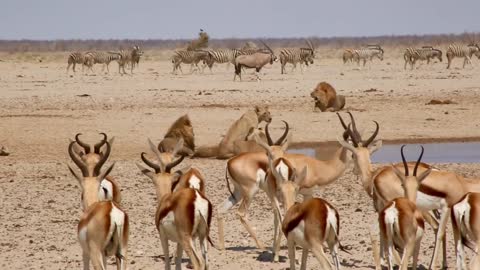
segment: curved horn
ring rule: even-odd
[[[282,121],[285,125],[285,130],[282,136],[276,141],[274,145],[281,145],[287,136],[289,131],[289,126],[287,122],[283,120]]]
[[[359,141],[355,138],[354,134],[351,129],[351,122],[348,126],[346,133],[347,131],[347,133],[350,137],[354,146],[354,147],[358,147],[358,146],[360,142],[361,141]]]
[[[350,134],[351,137],[355,136],[355,141],[356,139],[357,144],[361,142],[362,140],[361,136],[356,127],[355,119],[354,119],[353,115],[350,111],[346,113],[350,114],[349,115],[351,120],[352,130],[352,134]]]
[[[407,162],[404,155],[404,149],[405,145],[402,145],[401,150],[401,156],[404,167],[405,172],[405,176],[409,176],[409,171]]]
[[[77,133],[75,137],[75,141],[83,148],[84,148],[85,152],[85,154],[89,154],[91,150],[91,146],[88,144],[84,142],[79,139],[79,136],[83,134],[81,133]]]
[[[83,161],[74,153],[73,149],[74,145],[77,142],[73,141],[69,144],[68,151],[68,152],[73,162],[78,166],[81,171],[83,176],[86,177],[90,176],[89,175],[88,170]]]
[[[306,39],[307,43],[312,51],[314,50],[314,47],[312,43],[309,39]]]
[[[161,171],[161,170],[160,166],[156,164],[153,162],[152,162],[145,157],[146,152],[142,152],[141,154],[141,158],[144,163],[155,170],[156,173],[160,173]]]
[[[95,166],[93,170],[93,175],[91,176],[97,176],[100,174],[100,170],[109,157],[111,150],[110,142],[109,144],[107,140],[107,142],[105,142],[106,146],[106,150],[103,156],[102,155],[99,161]]]
[[[413,176],[417,176],[417,170],[423,156],[424,152],[424,148],[425,147],[421,146],[421,153],[415,165],[413,173]]]
[[[106,134],[102,132],[103,133],[98,133],[102,135],[103,135],[103,140],[98,143],[94,145],[94,153],[99,154],[100,154],[100,149],[107,141],[107,136]]]
[[[342,126],[344,129],[344,130],[348,130],[346,129],[348,128],[340,114],[338,112],[336,113],[340,121]]]
[[[273,145],[273,141],[272,141],[269,131],[269,124],[271,123],[267,123],[265,127],[265,133],[267,140],[268,145],[271,146]]]
[[[176,166],[182,162],[185,157],[183,154],[181,157],[174,161],[170,163],[165,166],[165,172],[170,173],[171,169],[172,169]]]
[[[362,142],[362,143],[364,147],[367,147],[375,138],[378,134],[379,130],[379,125],[377,121],[372,121],[375,123],[376,127],[375,132],[366,140],[368,141]]]

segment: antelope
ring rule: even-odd
[[[104,155],[101,149],[106,143],[108,138],[105,133],[99,133],[104,136],[101,141],[94,145],[94,150],[95,151],[91,152],[91,145],[81,140],[80,139],[81,132],[75,135],[75,141],[70,140],[70,142],[74,142],[73,151],[74,154],[80,157],[82,161],[86,164],[88,173],[91,176],[95,167]],[[110,176],[106,176],[106,178],[101,181],[100,186],[101,187],[98,192],[98,197],[100,201],[108,200],[112,200],[118,204],[120,204],[121,200],[120,191],[120,187],[118,183],[114,178]],[[108,141],[111,147],[112,143],[113,145],[114,137],[113,137]],[[73,173],[73,169],[68,165],[69,170]],[[79,181],[80,186],[83,184]]]
[[[479,220],[480,214],[480,193],[474,192],[469,192],[461,200],[452,207],[452,225],[454,236],[456,251],[456,261],[457,269],[468,269],[465,260],[464,245],[465,245],[475,251],[475,255],[471,264],[470,269],[480,269],[480,257],[478,253],[478,247],[480,247],[480,224]],[[466,241],[468,238],[474,241],[474,246]]]
[[[424,221],[422,213],[416,206],[417,192],[421,182],[430,174],[432,168],[427,169],[417,177],[417,170],[424,152],[423,146],[421,146],[421,153],[415,165],[412,175],[409,175],[409,169],[404,154],[404,150],[405,144],[401,148],[401,155],[404,167],[404,172],[402,172],[393,165],[391,167],[396,175],[401,181],[404,192],[404,197],[396,198],[387,203],[385,207],[379,212],[379,221],[382,241],[386,241],[386,245],[384,245],[384,251],[387,255],[388,269],[393,270],[392,258],[394,249],[398,247],[403,250],[403,254],[400,267],[401,270],[407,270],[410,257],[413,257],[412,269],[417,269],[418,256],[420,249],[420,245],[424,230]]]
[[[260,52],[256,52],[250,55],[241,55],[236,57],[234,65],[235,65],[235,73],[233,81],[235,81],[237,75],[239,76],[240,80],[242,80],[241,76],[241,72],[242,68],[255,68],[256,72],[257,80],[258,82],[260,79],[259,73],[263,66],[264,66],[268,63],[272,64],[278,60],[273,51],[269,46],[262,42],[264,46],[268,49],[269,53]]]
[[[338,239],[339,227],[339,216],[337,210],[330,204],[324,200],[317,198],[312,198],[307,200],[302,203],[295,203],[295,199],[300,188],[300,184],[305,178],[307,174],[306,166],[299,175],[288,160],[282,157],[272,162],[272,156],[269,154],[269,168],[267,179],[271,192],[281,200],[284,204],[285,216],[282,225],[282,230],[287,239],[289,261],[291,270],[295,270],[295,245],[298,244],[303,247],[301,269],[306,269],[306,264],[309,248],[313,252],[323,269],[330,269],[333,267],[325,256],[322,243],[327,242],[330,251],[335,265],[335,269],[340,269],[338,254],[339,247],[343,249]],[[275,254],[278,254],[279,248],[279,238],[275,250]]]
[[[424,214],[424,218],[433,228],[436,235],[435,242],[435,246],[430,265],[430,269],[434,269],[438,268],[437,262],[440,248],[443,247],[443,264],[446,268],[445,229],[450,212],[449,208],[459,201],[468,192],[480,192],[480,181],[471,179],[467,179],[447,171],[433,170],[425,180],[421,182],[417,195],[416,205]],[[374,121],[376,128],[374,132],[368,140],[363,141],[355,127],[352,123],[353,132],[350,126],[347,130],[353,144],[352,145],[343,139],[338,139],[341,145],[353,153],[353,157],[355,168],[359,172],[362,183],[364,189],[374,202],[374,207],[377,212],[381,210],[387,202],[395,198],[403,196],[404,192],[400,181],[390,166],[379,168],[373,171],[371,163],[370,156],[372,152],[381,146],[381,139],[372,144],[379,131],[379,127],[378,123]],[[431,214],[425,213],[432,210],[439,210],[441,214],[438,222]],[[420,163],[418,169],[420,173],[431,168],[426,164]],[[394,165],[400,170],[403,166],[402,162]],[[376,265],[379,265],[379,255],[375,254]],[[415,163],[407,163],[409,169],[413,169]],[[374,252],[378,251],[374,245]]]
[[[110,256],[115,255],[116,259],[117,269],[122,270],[126,270],[127,261],[126,260],[129,230],[129,219],[127,213],[123,210],[113,201],[99,201],[98,194],[100,187],[100,183],[113,169],[114,163],[108,167],[105,171],[101,172],[101,168],[107,160],[111,150],[110,144],[106,142],[106,151],[93,169],[90,175],[87,164],[75,154],[73,149],[75,142],[71,142],[69,146],[69,153],[71,158],[81,171],[81,175],[72,170],[70,170],[80,183],[82,188],[83,206],[84,212],[81,217],[77,227],[79,241],[83,251],[83,262],[85,270],[89,269],[90,259],[95,270],[99,270],[106,269],[106,256]]]
[[[141,157],[144,163],[154,170],[154,173],[137,162],[137,166],[141,172],[152,180],[155,186],[158,200],[157,208],[155,218],[156,227],[159,233],[165,258],[165,269],[170,270],[169,246],[168,241],[173,241],[177,243],[177,251],[175,259],[176,269],[181,269],[181,261],[183,250],[185,250],[191,261],[195,270],[208,268],[207,249],[207,241],[210,241],[209,234],[210,223],[212,215],[212,205],[208,199],[198,190],[190,188],[185,188],[172,192],[172,184],[180,178],[182,173],[178,171],[172,173],[172,169],[183,161],[184,157],[183,155],[172,162],[166,163],[160,158],[157,164],[151,161],[145,157],[145,152],[142,152]],[[194,244],[196,238],[200,239],[201,257]],[[183,140],[179,140],[176,148],[183,146]]]

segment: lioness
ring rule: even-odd
[[[252,128],[257,129],[259,123],[263,121],[267,122],[271,122],[272,118],[267,106],[255,106],[254,109],[247,112],[239,119],[232,124],[224,137],[217,146],[199,147],[195,152],[194,157],[215,157],[219,159],[227,159],[235,155],[236,144],[238,149],[239,141],[245,141]]]
[[[192,125],[188,115],[183,115],[174,122],[169,129],[165,135],[163,140],[159,144],[157,149],[161,152],[172,152],[180,138],[183,138],[184,142],[183,148],[177,152],[180,155],[193,155],[195,150],[193,125]]]
[[[329,83],[325,82],[320,82],[316,87],[311,93],[311,97],[315,100],[314,110],[318,107],[322,112],[327,111],[332,112],[342,110],[345,105],[345,97],[342,95],[337,95],[335,90]]]

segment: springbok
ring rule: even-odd
[[[464,178],[448,171],[432,170],[428,177],[421,183],[418,191],[416,205],[424,214],[424,218],[434,229],[436,235],[435,246],[430,265],[430,269],[438,269],[437,263],[440,249],[443,245],[443,266],[446,267],[445,229],[450,212],[449,208],[462,199],[467,192],[480,192],[480,180]],[[355,168],[359,171],[364,189],[374,202],[374,206],[377,212],[381,210],[387,202],[395,198],[403,196],[404,192],[400,181],[390,166],[383,167],[373,170],[371,163],[370,156],[373,150],[378,149],[381,145],[381,141],[373,142],[379,131],[379,126],[377,122],[374,122],[376,126],[375,130],[368,140],[363,141],[354,125],[352,123],[353,132],[349,127],[347,130],[352,140],[353,145],[342,139],[337,139],[343,146],[353,153]],[[432,210],[440,210],[441,213],[440,220],[437,222],[432,214],[426,213]],[[429,165],[422,163],[418,166],[419,173],[429,169]],[[409,169],[413,169],[416,163],[408,162],[407,164]],[[380,259],[379,255],[375,253],[376,266]],[[395,167],[402,169],[403,163],[396,163]],[[378,252],[375,243],[372,251]]]
[[[73,151],[75,155],[79,156],[86,165],[89,175],[92,175],[95,167],[102,158],[104,154],[101,149],[106,143],[108,141],[111,147],[115,137],[111,137],[110,141],[105,133],[99,133],[104,136],[101,141],[94,145],[94,152],[91,151],[91,145],[81,140],[80,137],[81,133],[77,133],[74,141],[70,139],[70,142],[74,142]],[[108,200],[112,200],[118,204],[122,203],[121,202],[120,189],[119,183],[114,178],[110,176],[106,176],[106,178],[101,181],[98,196],[100,201]],[[70,171],[74,170],[68,165]]]
[[[291,270],[295,270],[295,245],[297,244],[303,247],[301,269],[306,269],[306,263],[309,249],[311,249],[323,269],[331,269],[332,266],[326,257],[323,248],[323,243],[327,242],[336,270],[340,269],[340,261],[338,257],[339,248],[342,248],[338,239],[340,219],[337,210],[329,203],[319,198],[313,198],[306,200],[302,203],[295,203],[295,199],[300,188],[299,184],[304,180],[307,174],[306,166],[299,175],[288,160],[282,157],[272,162],[272,156],[269,154],[269,168],[267,179],[271,192],[281,201],[283,201],[284,205],[285,216],[282,225],[282,230],[287,239],[289,261]],[[279,248],[279,239],[275,248],[275,254],[278,254]]]
[[[466,259],[464,251],[464,244],[476,252],[472,260],[470,269],[480,269],[480,257],[478,253],[478,249],[480,246],[480,193],[472,192],[466,194],[461,200],[452,207],[452,225],[454,236],[456,251],[456,261],[457,269],[465,270],[468,269],[466,263]],[[473,245],[467,241],[468,238],[474,241],[474,245]]]
[[[183,161],[184,155],[169,163],[165,163],[160,157],[158,160],[158,164],[147,159],[144,152],[140,155],[144,163],[154,170],[154,172],[137,163],[137,167],[148,177],[152,180],[155,186],[157,195],[158,203],[155,218],[156,227],[159,233],[165,258],[165,269],[170,270],[169,246],[168,241],[173,241],[177,243],[177,251],[175,259],[176,269],[181,269],[181,261],[183,250],[185,250],[191,261],[195,270],[204,269],[208,269],[207,248],[207,241],[210,241],[209,235],[209,231],[212,214],[212,205],[208,199],[198,190],[191,188],[185,188],[172,192],[172,185],[177,179],[181,177],[182,173],[178,171],[172,173],[172,169]],[[200,239],[201,257],[194,244],[196,238]],[[180,147],[183,146],[183,140],[178,140],[182,143],[176,145]]]
[[[107,160],[111,150],[110,144],[106,142],[106,151],[96,165],[90,175],[87,164],[75,154],[73,149],[75,142],[71,142],[69,146],[69,153],[71,158],[81,171],[81,175],[72,170],[71,171],[81,184],[82,189],[83,205],[84,211],[78,224],[78,238],[83,251],[83,259],[84,269],[88,270],[90,261],[91,260],[95,270],[102,270],[106,269],[106,260],[107,256],[115,255],[116,259],[117,269],[122,270],[126,270],[127,261],[126,257],[127,251],[129,228],[129,222],[128,215],[113,201],[99,201],[98,194],[100,187],[100,183],[112,170],[114,163],[108,167],[105,171],[101,172],[101,168]]]
[[[392,166],[393,171],[401,181],[404,192],[404,197],[396,198],[386,204],[386,205],[379,213],[379,222],[381,234],[381,241],[386,241],[386,246],[384,243],[384,253],[387,254],[388,269],[393,270],[393,266],[392,259],[394,255],[393,249],[398,248],[403,249],[400,270],[407,270],[410,257],[413,257],[412,269],[417,269],[418,256],[420,249],[420,245],[424,230],[424,221],[422,213],[416,206],[417,192],[421,182],[429,175],[432,169],[425,170],[421,175],[417,176],[417,170],[424,152],[423,146],[421,146],[421,153],[415,165],[412,175],[409,175],[409,169],[404,154],[404,150],[405,144],[401,148],[401,155],[404,167],[404,172],[402,172],[393,165]],[[380,264],[375,267],[379,268]]]

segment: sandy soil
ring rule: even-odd
[[[255,82],[252,75],[244,76],[244,82],[233,82],[233,67],[217,66],[212,73],[171,76],[171,64],[166,61],[144,61],[132,76],[119,76],[113,62],[110,75],[100,75],[100,66],[96,67],[96,75],[83,76],[80,71],[73,76],[65,75],[65,62],[32,63],[6,60],[0,63],[0,144],[9,147],[10,156],[0,158],[0,269],[52,269],[81,268],[81,249],[76,238],[76,227],[80,212],[80,192],[76,182],[65,167],[69,160],[66,152],[67,140],[79,132],[84,133],[87,140],[96,140],[100,130],[116,137],[111,160],[118,162],[112,174],[122,185],[123,206],[131,217],[131,235],[129,247],[129,269],[157,269],[163,267],[161,245],[153,222],[156,200],[152,183],[138,171],[134,164],[141,151],[147,150],[146,139],[160,140],[167,127],[180,115],[188,113],[194,125],[197,145],[217,143],[230,123],[255,104],[269,104],[274,118],[273,129],[277,134],[281,127],[279,120],[286,120],[293,126],[294,140],[300,142],[335,140],[341,129],[335,114],[314,112],[310,92],[319,81],[328,81],[347,98],[347,109],[353,111],[361,128],[366,131],[373,129],[372,119],[381,124],[380,138],[392,140],[415,139],[448,139],[480,136],[479,104],[480,84],[479,67],[447,70],[444,62],[429,66],[423,65],[415,71],[403,71],[403,60],[388,58],[380,64],[362,69],[351,65],[343,66],[339,59],[321,60],[305,71],[280,75],[279,63],[265,68],[262,82]],[[369,199],[349,169],[346,174],[319,194],[338,208],[341,218],[341,238],[344,245],[352,246],[351,254],[340,253],[344,269],[368,269],[373,267],[368,230],[376,218]],[[210,250],[211,269],[283,269],[287,267],[286,250],[282,249],[282,263],[270,263],[271,253],[258,251],[232,211],[226,219],[226,251]],[[185,164],[192,164],[201,169],[208,181],[207,195],[216,206],[228,196],[224,178],[225,160],[187,160]],[[259,192],[249,214],[263,242],[271,243],[273,220],[269,204],[264,194]],[[466,175],[478,175],[480,164],[435,164],[440,167]],[[421,263],[427,266],[433,245],[432,233],[429,228],[422,244]],[[432,99],[449,99],[458,103],[447,105],[424,105]],[[454,265],[451,234],[449,234],[449,265]],[[308,268],[315,269],[317,262],[310,255]],[[212,238],[217,240],[217,227],[213,221]],[[458,59],[453,66],[461,65]]]

